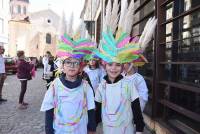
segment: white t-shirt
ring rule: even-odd
[[[141,110],[144,111],[145,106],[148,100],[148,89],[145,81],[143,77],[143,76],[138,73],[134,73],[133,75],[127,76],[123,76],[126,78],[132,81],[132,82],[135,86],[138,91],[138,92],[140,99],[139,98],[140,102]]]
[[[104,76],[107,74],[103,66],[100,66],[101,74],[101,80],[103,80]]]
[[[2,55],[0,55],[0,74],[5,73],[5,61]]]
[[[102,79],[102,72],[100,68],[92,69],[90,69],[87,65],[84,69],[84,70],[88,75],[91,82],[92,86],[94,90],[95,91],[98,87]]]
[[[123,76],[126,78],[130,80],[134,83],[135,86],[138,91],[140,98],[141,98],[145,101],[148,101],[148,89],[145,81],[143,77],[143,76],[138,73],[134,73],[133,75],[127,76]]]
[[[42,61],[44,68],[44,72],[42,73],[46,74],[48,70],[48,57],[43,57]]]
[[[133,117],[132,112],[131,104],[135,99],[139,98],[138,93],[133,84],[130,84],[130,81],[126,79],[123,79],[113,84],[107,84],[105,80],[103,80],[96,91],[95,97],[95,101],[102,103],[102,114],[103,130],[104,134],[133,134],[134,128],[132,122]]]
[[[46,67],[46,72],[44,74],[44,79],[50,79],[53,75],[53,71],[51,71],[51,65],[47,64]]]
[[[41,111],[46,111],[51,109],[54,108],[54,120],[53,127],[55,131],[55,134],[87,134],[87,128],[88,118],[87,111],[95,108],[93,91],[89,85],[86,81],[83,81],[81,85],[77,88],[69,89],[63,85],[59,78],[56,78],[53,82],[50,87],[47,91],[44,98],[43,103],[42,101]]]

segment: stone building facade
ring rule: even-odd
[[[4,47],[7,51],[8,43],[8,27],[9,13],[9,9],[8,11],[9,7],[9,2],[6,0],[0,0],[0,45],[4,46]]]
[[[10,5],[11,15],[11,19],[9,22],[9,34],[10,32],[9,41],[9,45],[8,52],[9,56],[14,57],[16,56],[16,52],[19,50],[24,50],[27,57],[35,57],[39,58],[39,57],[44,55],[46,51],[50,51],[54,56],[56,53],[56,46],[58,38],[59,30],[60,17],[54,12],[50,9],[40,11],[32,13],[28,12],[29,1],[27,0],[11,0]]]

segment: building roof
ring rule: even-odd
[[[60,18],[60,16],[52,10],[50,9],[44,9],[46,10],[42,10],[35,12],[31,13],[30,16],[32,18],[37,18],[41,16],[52,16],[53,14],[54,20],[59,20]]]
[[[18,0],[16,1],[21,1],[29,3],[29,0]],[[10,0],[10,2],[12,1],[14,0]]]

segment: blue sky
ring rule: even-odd
[[[58,15],[62,16],[62,12],[64,11],[66,15],[66,19],[70,19],[69,18],[71,14],[72,11],[74,14],[74,21],[75,23],[79,20],[80,14],[83,8],[84,4],[84,1],[86,0],[29,0],[30,2],[30,6],[29,11],[32,12],[42,10],[48,9],[49,8],[56,12]],[[78,24],[74,24],[76,25]]]

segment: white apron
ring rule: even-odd
[[[138,94],[134,86],[131,85],[129,80],[123,79],[113,84],[108,84],[104,81],[103,80],[96,92],[95,96],[95,100],[98,102],[102,103],[102,116],[103,130],[104,134],[133,134],[134,130],[134,128],[132,122],[133,117],[132,113],[131,104],[137,97],[138,99]]]
[[[87,127],[88,119],[87,110],[94,109],[94,107],[95,109],[93,92],[89,85],[84,80],[81,85],[82,86],[76,87],[78,88],[69,89],[63,85],[59,78],[57,78],[52,84],[47,92],[46,91],[45,97],[42,104],[41,111],[46,111],[50,109],[54,108],[54,118],[53,127],[55,131],[55,134],[87,134]]]

